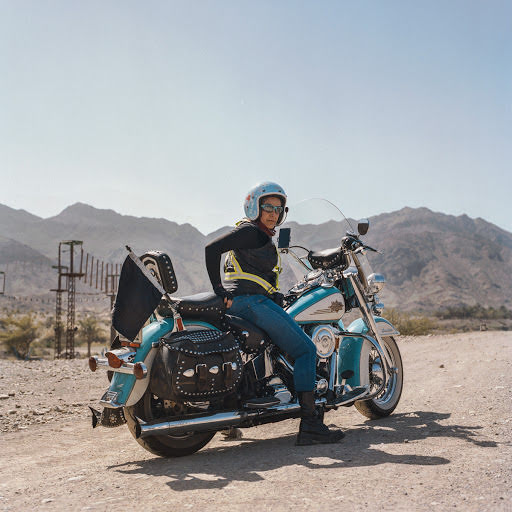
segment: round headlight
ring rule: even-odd
[[[326,358],[330,356],[334,351],[336,347],[336,336],[334,331],[331,326],[326,325],[316,327],[312,334],[312,340],[315,344],[317,351],[318,356],[322,358]]]

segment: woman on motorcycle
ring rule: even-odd
[[[301,445],[338,442],[345,434],[340,430],[329,430],[316,413],[314,392],[316,371],[316,348],[313,342],[281,307],[283,295],[278,292],[279,257],[277,250],[272,241],[276,225],[280,225],[285,219],[287,197],[282,187],[272,182],[263,182],[250,190],[244,202],[245,217],[231,232],[216,239],[206,246],[205,252],[207,269],[215,293],[223,299],[231,314],[248,320],[266,332],[275,344],[294,359],[294,381],[301,408],[301,422],[296,444]],[[221,284],[220,265],[221,255],[229,251],[224,268],[226,285]]]

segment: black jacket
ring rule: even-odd
[[[220,262],[222,254],[232,250],[243,271],[259,276],[272,285],[276,286],[276,275],[273,271],[278,261],[276,249],[271,238],[256,225],[250,222],[243,222],[229,233],[218,238],[207,245],[205,249],[206,265],[213,288],[217,291],[222,284],[220,274]],[[237,279],[226,281],[224,288],[234,295],[253,294],[266,294],[265,290],[258,284],[245,279]]]

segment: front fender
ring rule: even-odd
[[[134,405],[141,399],[147,388],[150,380],[151,368],[154,359],[157,352],[157,348],[153,348],[152,344],[171,331],[174,326],[174,322],[172,318],[166,318],[159,321],[152,322],[143,329],[142,340],[141,346],[137,350],[133,362],[143,362],[147,368],[148,372],[146,378],[142,379],[136,379],[134,375],[114,372],[114,374],[109,388],[100,401],[100,404],[106,407],[115,408]],[[183,324],[187,327],[198,327],[210,329],[217,329],[209,323],[198,321],[190,321],[184,320]]]
[[[355,374],[345,382],[353,387],[363,386],[369,384],[369,370],[368,359],[371,348],[371,344],[363,338],[349,337],[344,337],[340,344],[338,355],[338,376],[345,370],[352,370]],[[379,335],[383,337],[395,335],[399,335],[398,331],[386,318],[375,316],[374,317]],[[362,318],[358,318],[349,325],[347,329],[343,329],[343,324],[340,323],[340,328],[352,333],[368,334],[369,329],[365,322]]]

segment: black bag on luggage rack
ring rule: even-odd
[[[163,399],[178,401],[199,401],[222,396],[232,391],[238,383],[241,377],[242,365],[238,344],[231,333],[212,330],[182,331],[169,334],[160,339],[160,344],[151,368],[150,387],[151,392]]]

